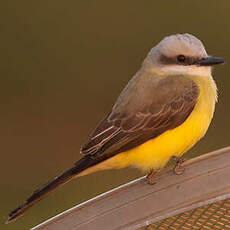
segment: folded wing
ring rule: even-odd
[[[93,157],[106,159],[119,153],[133,148],[163,133],[180,125],[185,121],[192,111],[196,103],[199,92],[196,84],[191,80],[182,76],[166,77],[148,76],[147,74],[148,83],[143,79],[135,79],[130,82],[128,87],[125,88],[111,112],[99,124],[81,150],[82,153]]]

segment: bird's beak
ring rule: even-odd
[[[218,64],[222,64],[225,63],[225,59],[223,58],[218,57],[214,57],[208,56],[210,57],[203,58],[197,61],[196,64],[196,65],[205,66],[210,66]]]

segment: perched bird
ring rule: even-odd
[[[135,167],[149,173],[147,177],[147,182],[151,183],[151,178],[155,171],[163,168],[172,157],[178,159],[199,140],[204,136],[212,119],[217,99],[217,88],[211,74],[211,66],[225,62],[223,58],[214,57],[208,56],[202,42],[194,36],[190,34],[176,34],[164,38],[161,42],[151,49],[144,61],[140,69],[129,82],[123,90],[109,113],[99,124],[94,131],[89,137],[88,141],[82,146],[81,152],[84,156],[69,169],[36,191],[28,198],[26,202],[11,212],[7,221],[13,220],[21,215],[30,207],[45,196],[54,189],[74,178],[88,174],[96,171],[110,169],[118,169],[129,166]]]

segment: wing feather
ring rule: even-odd
[[[199,92],[197,85],[193,81],[182,76],[176,76],[174,77],[159,78],[155,77],[152,82],[145,86],[133,81],[124,90],[110,113],[99,124],[95,130],[90,136],[89,140],[83,145],[81,151],[83,154],[95,156],[103,156],[103,159],[135,147],[150,139],[155,137],[170,129],[172,129],[178,126],[184,122],[192,111],[196,103]]]

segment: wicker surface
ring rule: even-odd
[[[197,208],[163,220],[155,223],[144,228],[139,229],[141,230],[192,230],[190,229],[199,230],[226,230],[230,229],[230,199],[226,199],[221,201]]]
[[[152,186],[146,184],[144,178],[140,178],[98,196],[90,200],[76,206],[56,216],[33,228],[33,230],[107,230],[132,230],[137,229],[148,230],[157,229],[161,230],[194,229],[230,229],[230,182],[229,178],[230,172],[230,146],[189,160],[184,163],[185,171],[181,176],[174,175],[171,169],[165,169],[154,177],[156,183]]]

